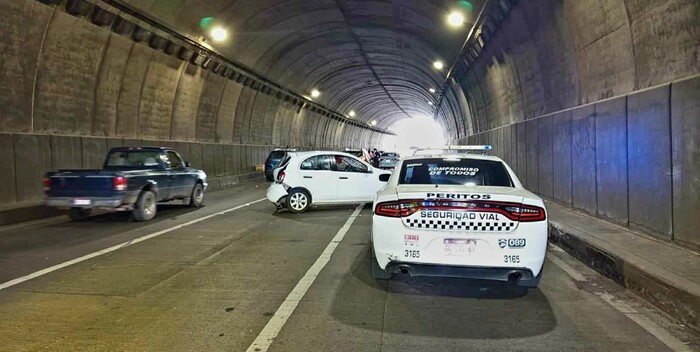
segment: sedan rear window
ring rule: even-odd
[[[288,152],[281,150],[277,150],[275,151],[271,151],[268,157],[268,159],[280,159],[285,156],[285,154]]]
[[[399,178],[399,184],[426,184],[449,185],[490,186],[513,187],[511,179],[503,163],[498,161],[484,160],[465,158],[428,158],[422,159],[407,160],[402,167]]]

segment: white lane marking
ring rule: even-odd
[[[642,327],[674,351],[683,351],[681,352],[691,351],[690,347],[672,335],[660,326],[645,316],[641,314],[621,300],[617,300],[610,294],[603,292],[598,294],[599,297]]]
[[[350,228],[364,206],[364,203],[359,205],[338,232],[315,262],[286,298],[266,325],[247,350],[247,352],[264,352],[268,350],[274,340],[296,308],[299,303],[315,280],[320,272],[330,260],[331,256]]]
[[[560,259],[554,256],[548,256],[547,259],[554,263],[556,265],[565,272],[576,281],[586,281],[586,278],[572,267],[567,264]]]
[[[687,352],[691,351],[690,347],[682,341],[678,339],[662,327],[640,313],[621,299],[617,299],[612,295],[602,290],[594,293],[615,309],[633,321],[672,350],[679,352]],[[576,281],[582,282],[587,280],[584,275],[571,266],[566,263],[561,259],[554,256],[549,256],[546,258],[553,263],[570,276]],[[554,246],[549,248],[555,251],[568,255],[566,252]]]
[[[147,240],[202,221],[240,209],[265,200],[264,198],[247,203],[216,213],[212,214],[175,226],[146,235],[111,247],[76,258],[32,273],[0,284],[0,290],[2,290],[32,279],[45,275],[52,272],[95,257]]]

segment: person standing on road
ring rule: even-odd
[[[372,165],[375,167],[379,167],[379,160],[380,158],[378,150],[375,147],[372,152]]]

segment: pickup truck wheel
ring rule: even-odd
[[[89,217],[91,215],[92,211],[91,209],[75,208],[71,208],[68,215],[71,220],[76,221],[82,220]]]
[[[190,204],[188,204],[192,207],[199,207],[203,204],[204,198],[204,188],[202,184],[201,183],[197,183],[194,187],[192,191],[190,199]]]
[[[132,211],[132,216],[134,220],[139,221],[147,221],[152,219],[156,215],[157,209],[157,204],[155,194],[151,191],[142,191],[135,205],[135,207]]]

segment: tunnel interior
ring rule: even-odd
[[[514,169],[528,189],[552,201],[659,238],[695,248],[700,247],[700,216],[700,54],[700,4],[694,0],[645,1],[641,0],[476,0],[472,1],[428,0],[402,1],[308,0],[0,0],[1,72],[0,157],[4,170],[0,175],[0,204],[7,205],[36,202],[42,200],[41,177],[49,169],[99,168],[107,149],[114,146],[157,145],[174,147],[194,166],[206,170],[213,188],[225,187],[252,177],[271,148],[282,146],[310,149],[365,148],[391,144],[397,137],[390,127],[409,119],[432,119],[440,125],[448,143],[488,144]],[[464,14],[466,24],[456,29],[446,25],[446,17],[455,10]],[[227,29],[228,37],[218,43],[210,36],[211,25]]]

